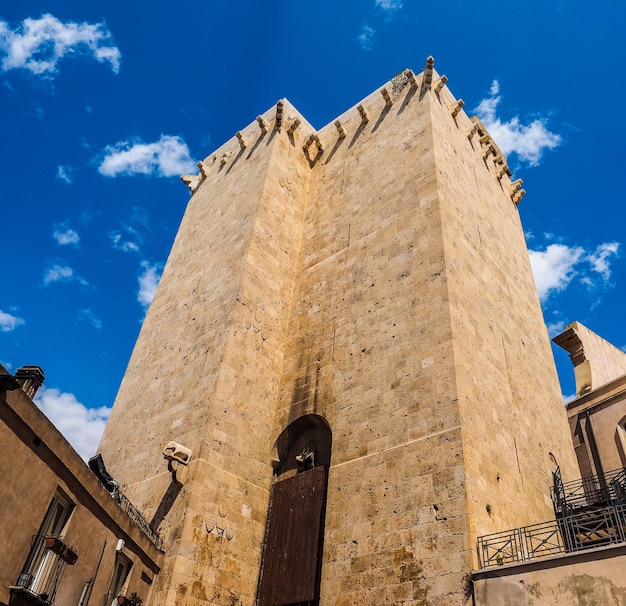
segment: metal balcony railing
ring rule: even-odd
[[[162,539],[158,533],[151,527],[149,523],[135,506],[122,494],[118,503],[122,509],[126,512],[129,517],[142,531],[158,549],[162,549]]]
[[[481,569],[494,566],[526,561],[562,553],[568,553],[618,543],[626,542],[626,504],[617,506],[601,507],[568,516],[561,517],[556,520],[483,536],[478,538],[477,545],[479,565]]]
[[[626,504],[626,468],[606,473],[602,476],[590,476],[566,483],[562,482],[559,469],[555,472],[553,486],[551,490],[551,495],[557,517],[571,515],[582,509],[599,506]]]
[[[77,558],[75,551],[63,543],[62,539],[54,537],[55,543],[52,547],[46,545],[46,541],[51,538],[44,535],[34,535],[29,555],[15,586],[22,588],[35,595],[43,602],[49,605],[53,604],[59,583],[67,565],[75,562]]]

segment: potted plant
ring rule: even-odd
[[[117,596],[117,604],[120,606],[140,606],[142,602],[142,598],[138,596],[137,592],[133,592],[128,596],[121,595]]]
[[[61,554],[65,546],[64,542],[58,537],[51,535],[45,536],[45,544],[46,548],[57,554]]]

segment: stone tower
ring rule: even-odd
[[[165,566],[154,585],[151,604],[180,605],[446,605],[465,604],[467,573],[476,565],[475,536],[552,518],[549,490],[554,459],[567,477],[575,477],[575,464],[562,400],[516,205],[523,194],[494,142],[479,121],[469,118],[429,61],[421,75],[405,70],[318,132],[284,99],[201,162],[199,175],[183,177],[193,193],[125,375],[100,447],[108,468],[164,538]],[[170,440],[192,450],[188,465],[171,474],[160,452]]]

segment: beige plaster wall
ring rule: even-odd
[[[160,553],[118,507],[78,455],[48,420],[21,390],[7,392],[5,400],[0,393],[0,443],[6,456],[0,456],[0,477],[2,481],[2,497],[0,501],[0,529],[3,539],[3,555],[0,559],[0,603],[8,604],[9,588],[15,584],[30,552],[32,537],[38,533],[51,500],[59,488],[73,503],[73,511],[63,533],[65,543],[75,548],[79,556],[75,565],[67,566],[57,591],[56,604],[77,604],[87,581],[94,578],[91,604],[102,603],[112,578],[118,539],[123,539],[126,544],[124,552],[133,565],[128,581],[129,591],[135,591],[145,599],[149,596],[150,586],[142,577],[152,579],[158,574]]]
[[[574,322],[565,327],[564,332],[553,339],[555,343],[570,353],[570,357],[573,363],[576,381],[576,394],[580,396],[626,374],[626,354],[621,350],[579,322]]]
[[[626,467],[626,374],[569,403],[567,409],[574,445],[582,477],[611,471]]]
[[[626,601],[626,577],[623,573],[626,562],[626,546],[617,546],[575,555],[566,555],[525,565],[511,566],[475,574],[473,583],[475,606],[622,606]]]

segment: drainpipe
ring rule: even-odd
[[[98,573],[104,553],[107,543],[106,539],[103,545],[95,572],[93,576],[87,583],[84,591],[78,606],[88,606],[89,601],[94,583]]]

